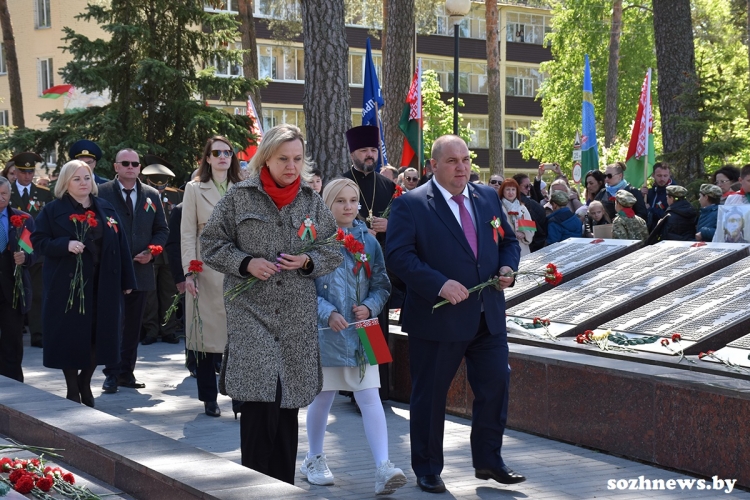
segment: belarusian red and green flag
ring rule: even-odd
[[[627,168],[624,177],[627,182],[639,189],[646,181],[655,162],[651,94],[651,69],[649,68],[644,80],[632,132],[626,159]]]
[[[377,318],[361,321],[354,324],[364,349],[365,356],[366,356],[370,365],[377,365],[392,362],[392,357],[384,338],[383,332],[380,326]]]
[[[400,166],[413,166],[421,173],[424,155],[423,149],[423,121],[421,88],[422,70],[421,59],[418,59],[416,68],[410,88],[407,95],[401,118],[399,123],[399,127],[405,136]],[[418,163],[415,165],[412,164],[416,157]]]
[[[64,84],[51,87],[43,91],[42,98],[47,98],[56,99],[70,93],[74,85]]]
[[[30,239],[31,233],[28,228],[24,227],[22,232],[18,241],[18,245],[20,249],[29,254],[33,253],[33,247]]]

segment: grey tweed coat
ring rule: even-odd
[[[314,279],[332,272],[341,264],[342,257],[337,246],[307,252],[313,263],[313,271],[305,275],[299,271],[281,271],[266,281],[259,281],[248,291],[231,301],[225,298],[228,338],[221,381],[229,397],[242,401],[271,402],[275,400],[277,379],[282,383],[282,408],[301,408],[311,403],[322,387],[322,380],[317,325],[317,299]],[[335,219],[320,197],[304,182],[293,202],[279,210],[262,187],[260,177],[256,175],[233,186],[217,204],[200,237],[203,259],[207,265],[225,275],[224,290],[228,290],[245,279],[240,273],[241,264],[247,256],[264,258],[274,263],[279,252],[295,254],[305,247],[297,233],[307,215],[316,225],[318,240],[334,235],[337,229]]]

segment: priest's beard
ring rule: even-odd
[[[377,162],[377,158],[372,157],[368,156],[369,157],[365,157],[365,162],[360,162],[357,158],[352,158],[353,163],[355,168],[363,173],[368,174],[374,171]]]

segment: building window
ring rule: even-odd
[[[531,127],[531,122],[522,120],[505,120],[505,149],[511,149],[515,150],[520,149],[520,145],[527,137],[519,132],[522,129],[529,131]]]
[[[38,59],[38,71],[39,93],[40,97],[44,91],[54,86],[53,61],[51,57],[47,59]]]
[[[243,76],[243,72],[242,61],[232,62],[218,56],[215,60],[216,76],[225,77],[239,77]],[[233,47],[229,47],[230,50],[241,50],[241,43],[235,43]]]
[[[467,16],[462,19],[459,25],[459,30],[460,37],[467,38],[485,39],[486,34],[485,10],[484,6],[475,5]],[[454,36],[454,25],[450,22],[449,17],[445,12],[445,6],[439,6],[437,10],[436,29],[435,33],[439,35]]]
[[[527,43],[542,45],[544,41],[544,36],[551,31],[551,16],[536,15],[510,12],[507,13],[506,40],[510,42]]]
[[[263,129],[268,130],[274,126],[286,123],[299,127],[304,137],[306,134],[304,110],[300,109],[271,108],[264,106],[262,111],[263,119]]]
[[[350,1],[345,5],[345,24],[349,26],[373,29],[382,29],[382,2],[373,2],[369,0],[358,0]]]
[[[364,82],[365,60],[366,54],[365,52],[357,53],[350,50],[349,57],[349,85],[354,86],[363,86]],[[373,54],[373,62],[375,66],[376,73],[379,81],[382,81],[381,73],[382,67],[382,56],[378,54]]]
[[[304,82],[304,52],[303,48],[271,46],[264,46],[258,45],[259,65],[259,78],[269,78],[273,80],[285,81]]]
[[[254,10],[254,16],[258,17],[276,19],[281,19],[299,21],[301,20],[301,6],[299,0],[284,0],[281,2],[278,0],[257,0],[253,2]],[[238,0],[233,0],[234,4]]]
[[[463,61],[459,61],[459,93],[487,94],[487,87],[486,64]],[[453,78],[454,62],[451,60],[437,60],[423,59],[423,70],[432,70],[436,72],[439,83],[444,92],[453,92]]]
[[[0,126],[6,127],[10,127],[10,122],[9,111],[7,110],[0,110]]]
[[[0,74],[7,74],[6,58],[5,51],[4,43],[0,43]]]
[[[51,26],[50,7],[51,0],[35,0],[35,28],[48,28]]]
[[[204,2],[204,10],[209,12],[236,13],[238,12],[238,0],[214,0],[211,2]]]
[[[468,127],[470,129],[471,137],[469,144],[468,144],[470,148],[480,148],[484,149],[489,148],[488,128],[489,130],[488,122],[488,118],[479,116],[471,117],[463,116],[463,125]]]
[[[543,80],[543,76],[539,70],[535,68],[517,67],[510,66],[506,68],[506,95],[512,96],[531,97],[535,97],[540,87]]]

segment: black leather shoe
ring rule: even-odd
[[[515,484],[523,482],[527,479],[524,476],[513,471],[505,465],[499,469],[475,469],[475,476],[476,478],[485,480],[492,479],[502,484]]]
[[[131,375],[129,378],[118,379],[118,385],[123,387],[137,389],[141,389],[146,387],[145,383],[140,382],[136,380],[134,376]]]
[[[439,475],[426,475],[417,477],[417,484],[421,490],[431,493],[442,493],[446,491],[446,488],[444,483]]]
[[[116,393],[118,390],[118,381],[116,375],[107,375],[102,387],[103,392],[109,394]]]
[[[162,342],[170,344],[178,344],[180,341],[178,337],[174,335],[168,335],[161,338]]]
[[[216,401],[212,402],[204,402],[205,414],[212,417],[218,417],[221,415],[221,411]]]
[[[142,345],[150,345],[156,342],[157,341],[156,337],[146,336],[141,342]]]

